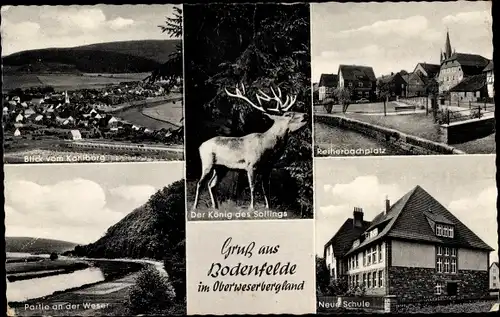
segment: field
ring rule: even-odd
[[[146,108],[143,109],[142,114],[153,119],[170,123],[173,125],[181,126],[180,120],[183,118],[183,107],[182,102],[178,102],[174,103],[168,103]]]
[[[9,74],[3,76],[3,85],[2,90],[7,91],[18,88],[26,89],[27,88],[41,86],[52,86],[57,91],[84,89],[95,88],[102,88],[108,85],[117,84],[121,82],[134,81],[139,81],[150,75],[147,73],[129,73],[127,74],[43,74]]]
[[[45,259],[35,262],[14,262],[6,263],[6,274],[12,274],[23,273],[56,270],[64,269],[65,270],[73,270],[82,269],[88,267],[87,263],[83,261],[65,260],[60,259],[56,260]]]

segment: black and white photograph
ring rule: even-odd
[[[310,12],[308,4],[218,4],[189,5],[185,4],[184,9],[185,101],[187,206],[188,220],[288,219],[313,218],[312,127],[312,105],[310,67]]]
[[[92,6],[1,6],[2,68],[2,124],[4,132],[4,163],[22,164],[27,163],[79,163],[174,161],[184,160],[182,30],[182,5],[99,5]]]
[[[457,154],[496,154],[492,14],[492,1],[462,1],[434,2],[311,3],[311,17],[312,73],[314,108],[314,155],[318,157],[335,156],[424,155]]]
[[[496,169],[494,155],[434,156],[347,158],[317,158],[315,162],[316,242],[316,281],[318,301],[318,313],[359,313],[363,312],[420,313],[480,313],[498,309],[498,242]]]
[[[5,188],[6,296],[11,316],[95,316],[186,315],[185,228],[185,189],[183,162],[145,162],[138,163],[76,164],[40,164],[6,165],[5,170]]]

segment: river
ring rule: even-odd
[[[346,130],[326,124],[318,122],[314,123],[315,145],[315,156],[354,156],[377,155],[404,155],[408,153],[398,148],[391,146],[386,143],[351,130]]]
[[[42,297],[53,294],[54,292],[67,290],[85,285],[106,281],[111,281],[117,278],[139,270],[146,263],[158,265],[156,262],[144,260],[129,260],[125,259],[121,260],[97,259],[72,258],[61,256],[58,259],[65,260],[82,260],[94,263],[91,267],[69,273],[48,276],[10,282],[6,278],[7,284],[7,298],[9,302],[20,302]],[[48,258],[48,254],[37,255],[14,253],[8,253],[7,258],[24,258],[33,256],[37,257]]]

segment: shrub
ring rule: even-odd
[[[53,252],[50,254],[50,260],[54,261],[54,260],[58,259],[58,257],[57,253]]]
[[[130,314],[144,314],[148,315],[155,314],[163,314],[169,310],[173,304],[173,295],[167,278],[160,273],[155,267],[149,266],[141,271],[137,277],[135,285],[130,289],[126,303],[126,306]]]

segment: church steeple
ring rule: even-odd
[[[452,50],[449,35],[449,30],[447,30],[446,38],[445,49],[445,57],[446,59],[451,57],[452,55]]]

